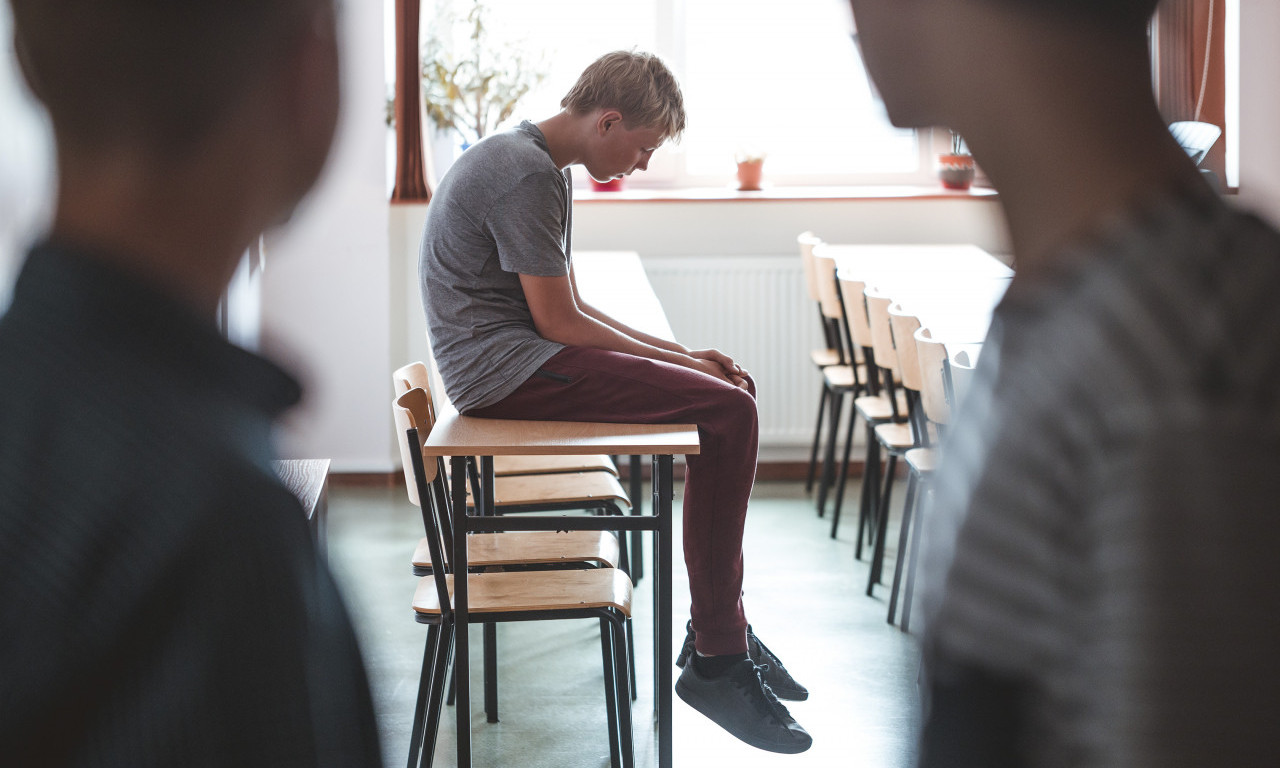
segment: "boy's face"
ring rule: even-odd
[[[589,175],[597,181],[607,181],[613,178],[629,175],[636,170],[646,170],[651,156],[665,141],[663,130],[655,127],[644,127],[626,128],[621,119],[611,120],[606,116],[598,127],[593,147],[584,164]]]

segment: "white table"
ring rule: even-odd
[[[993,311],[1007,289],[1013,276],[1013,270],[985,251],[973,245],[852,245],[822,244],[815,249],[815,254],[835,259],[838,277],[861,281],[887,295],[906,310],[919,318],[923,327],[929,328],[933,337],[944,341],[981,342],[985,337]]]

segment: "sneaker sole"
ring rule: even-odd
[[[754,731],[743,734],[733,732],[720,723],[710,714],[716,707],[692,691],[683,686],[677,681],[675,688],[677,695],[690,706],[736,738],[749,745],[765,751],[784,754],[796,754],[806,751],[811,747],[812,741],[804,742],[774,742],[761,739]]]

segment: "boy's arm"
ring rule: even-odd
[[[738,386],[745,386],[744,377],[747,373],[727,355],[715,349],[691,350],[675,341],[656,337],[629,326],[583,300],[577,288],[576,277],[571,266],[569,277],[574,302],[583,313],[621,333],[648,345],[680,354],[717,363],[729,379]]]
[[[635,335],[624,325],[602,321],[597,315],[613,320],[596,309],[590,315],[577,303],[575,286],[569,276],[543,277],[520,274],[520,282],[537,331],[543,338],[563,344],[610,350],[679,365],[711,375],[735,386],[746,386],[736,374],[732,380],[719,362],[713,359],[696,357],[682,347],[636,331]],[[648,340],[661,342],[662,346],[651,344]]]

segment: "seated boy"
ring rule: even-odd
[[[572,189],[568,166],[581,163],[593,178],[603,181],[646,169],[651,155],[667,140],[679,137],[685,125],[682,97],[674,77],[656,56],[616,51],[592,63],[562,102],[563,112],[537,123],[528,122],[471,146],[443,179],[432,200],[423,237],[420,270],[423,301],[436,360],[448,394],[461,413],[482,417],[639,423],[696,423],[702,452],[688,457],[684,502],[684,548],[693,601],[677,694],[741,740],[768,751],[803,752],[812,741],[776,698],[803,699],[808,694],[756,638],[747,623],[741,599],[743,527],[757,458],[758,429],[753,380],[732,359],[715,349],[695,350],[632,329],[582,300],[575,283],[572,256]]]

